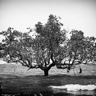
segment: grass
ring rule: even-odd
[[[93,66],[94,67],[86,66],[85,68],[85,64],[83,67],[82,65],[83,71],[82,75],[75,76],[73,75],[70,76],[70,74],[64,75],[65,72],[66,74],[66,70],[61,70],[54,68],[51,69],[49,73],[49,76],[47,77],[43,76],[43,71],[36,69],[31,70],[29,71],[25,71],[28,69],[24,67],[23,66],[11,64],[7,65],[8,64],[4,64],[0,65],[0,80],[2,83],[2,94],[17,94],[21,94],[21,95],[22,96],[22,94],[24,95],[25,93],[25,96],[35,96],[33,95],[29,95],[33,93],[35,94],[35,93],[37,94],[42,93],[45,95],[42,96],[51,96],[50,94],[53,94],[49,92],[53,92],[52,91],[48,86],[53,85],[58,86],[68,84],[79,84],[83,85],[92,84],[96,84],[96,65],[95,67]],[[62,96],[62,95],[62,93],[61,95],[58,93],[60,95],[53,95],[54,96]],[[69,73],[73,72],[72,74],[74,74],[74,72],[73,70]],[[20,95],[17,95],[17,96],[21,96]],[[64,95],[63,96],[66,96],[68,95]],[[50,95],[47,95],[46,94],[49,94]],[[78,67],[77,70],[78,72]],[[15,68],[15,73],[14,71]],[[88,73],[90,72],[91,74]],[[88,74],[90,75],[85,75]],[[39,96],[41,95],[36,95]],[[5,95],[1,95],[3,96]],[[18,75],[19,74],[21,75]],[[30,75],[31,74],[33,75]]]

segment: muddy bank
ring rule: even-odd
[[[69,93],[60,92],[58,93],[54,93],[53,90],[50,89],[49,86],[60,86],[68,84],[76,84],[85,85],[92,84],[96,84],[96,76],[76,76],[60,75],[54,75],[46,77],[37,75],[33,76],[32,75],[28,76],[23,76],[23,77],[10,75],[6,76],[8,75],[5,75],[6,78],[3,78],[1,75],[2,79],[1,77],[0,80],[2,83],[1,87],[2,89],[2,94],[17,94],[19,96],[21,94],[25,94],[25,96],[33,96],[35,95],[33,93],[37,94],[42,93],[42,94],[44,93],[45,94],[47,92],[49,94],[55,94],[52,96],[60,96],[61,93],[62,94],[71,94]],[[50,95],[41,95],[44,96],[50,96]],[[29,94],[33,94],[33,95],[27,95]],[[68,95],[64,95],[62,96],[66,96]],[[55,95],[58,94],[59,94],[59,95]],[[37,96],[39,96],[38,94]]]

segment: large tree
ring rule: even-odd
[[[13,28],[10,27],[5,31],[0,32],[0,34],[4,36],[5,37],[0,45],[0,53],[4,59],[8,62],[15,62],[20,63],[24,66],[28,67],[30,69],[35,68],[39,68],[44,71],[44,75],[47,76],[50,69],[55,66],[58,68],[63,69],[67,69],[69,73],[70,69],[75,68],[74,66],[78,65],[83,63],[86,64],[89,62],[90,62],[94,63],[96,60],[96,38],[94,37],[85,37],[83,31],[73,30],[72,29],[70,38],[69,40],[66,36],[67,31],[63,29],[62,28],[63,24],[60,22],[59,18],[53,15],[49,15],[49,17],[46,23],[44,24],[43,24],[40,22],[38,22],[35,26],[35,30],[34,30],[36,34],[34,38],[28,34],[31,32],[27,32],[23,33],[13,29]],[[81,74],[82,70],[80,67],[80,72]],[[35,65],[33,65],[33,62],[35,62]],[[30,31],[32,31],[31,29]]]
[[[59,18],[55,17],[57,16],[51,15],[50,15],[46,24],[43,25],[41,22],[39,22],[35,25],[36,29],[37,30],[35,30],[37,34],[35,40],[34,38],[33,46],[32,46],[35,51],[35,55],[36,59],[37,67],[44,71],[44,75],[47,76],[48,76],[48,72],[51,68],[52,67],[58,64],[57,58],[59,54],[59,50],[62,43],[63,44],[66,39],[66,32],[65,30],[61,30],[61,28],[63,25],[64,24],[60,23]]]
[[[54,66],[58,64],[58,62],[57,57],[58,57],[60,52],[61,46],[64,42],[66,39],[66,30],[62,30],[61,28],[63,25],[56,16],[52,15],[50,15],[46,24],[43,25],[41,22],[38,22],[35,26],[36,37],[34,38],[33,38],[28,34],[30,33],[22,33],[9,27],[7,30],[8,31],[2,31],[1,34],[6,37],[5,38],[3,41],[4,47],[4,56],[8,59],[5,59],[9,62],[18,62],[25,66],[29,67],[29,69],[35,68],[39,68],[44,71],[44,75],[47,76],[50,69]],[[36,61],[36,65],[34,66],[32,65],[33,59],[35,63]]]

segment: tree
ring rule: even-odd
[[[13,28],[10,27],[6,30],[8,31],[4,31],[0,32],[1,35],[5,36],[5,39],[2,40],[3,50],[4,51],[3,54],[4,59],[9,63],[10,62],[14,62],[18,63],[18,62],[22,64],[24,66],[31,67],[32,65],[33,51],[31,45],[32,40],[31,35],[30,37],[28,33],[22,33],[18,31],[13,29]]]
[[[67,69],[68,69],[67,72],[68,72],[77,65],[82,63],[85,59],[84,54],[85,56],[84,52],[85,54],[85,46],[84,37],[84,33],[81,31],[76,30],[72,30],[71,32],[71,36],[67,43],[67,49],[66,54],[67,62],[68,62],[67,64],[65,60],[64,64],[68,66]],[[80,67],[80,74],[82,70]]]
[[[67,69],[68,69],[67,72],[69,72],[73,67],[74,69],[76,65],[84,64],[88,64],[90,62],[95,62],[96,58],[96,38],[94,37],[85,37],[83,32],[81,31],[76,30],[72,30],[71,32],[71,36],[69,40],[67,41],[66,56],[67,60],[66,59],[64,63],[63,64],[63,65],[67,65],[68,66]],[[82,69],[80,67],[80,73],[82,73]],[[65,62],[67,61],[67,63]]]
[[[60,20],[55,16],[54,15],[50,15],[46,24],[43,25],[41,22],[39,22],[35,25],[36,29],[35,28],[36,34],[37,34],[35,38],[33,38],[28,34],[30,33],[22,33],[10,27],[6,30],[8,31],[2,31],[0,34],[1,34],[6,37],[5,38],[3,41],[4,47],[4,56],[7,58],[8,56],[8,59],[6,59],[8,62],[18,62],[25,66],[29,67],[29,69],[35,68],[39,68],[44,71],[44,75],[47,76],[48,76],[48,73],[51,68],[52,67],[58,64],[57,58],[59,54],[60,45],[63,44],[66,39],[66,30],[61,30],[61,27],[64,25],[58,21]],[[34,66],[32,65],[33,59],[36,63],[36,65]]]
[[[4,57],[3,56],[3,45],[4,44],[0,43],[0,58]]]
[[[37,65],[37,67],[44,71],[44,75],[47,76],[48,76],[48,73],[50,69],[54,66],[58,64],[57,59],[57,57],[59,54],[60,45],[63,44],[66,39],[66,32],[65,30],[61,30],[61,27],[64,25],[58,21],[60,20],[55,16],[54,15],[50,15],[46,24],[44,25],[40,22],[39,22],[35,25],[36,29],[36,33],[37,33],[35,40],[34,38],[33,46],[32,46],[35,51],[35,57]]]
[[[96,38],[94,37],[86,37],[84,41],[85,41],[85,50],[86,48],[85,53],[86,54],[85,56],[86,60],[85,58],[86,61],[86,64],[90,62],[93,63],[95,63],[96,61]]]
[[[59,18],[53,15],[49,15],[49,17],[47,21],[47,23],[43,24],[40,22],[39,22],[35,25],[35,29],[36,35],[34,39],[29,33],[33,31],[31,29],[30,32],[27,32],[23,33],[13,29],[13,28],[10,27],[5,31],[0,32],[0,35],[6,36],[5,37],[0,44],[0,53],[4,59],[8,62],[13,62],[20,63],[24,66],[28,67],[30,69],[35,68],[39,68],[44,71],[44,75],[47,76],[49,75],[49,70],[53,67],[55,66],[60,69],[67,69],[68,73],[72,68],[75,68],[75,66],[84,63],[82,64],[86,64],[89,62],[93,62],[93,64],[96,60],[96,38],[94,37],[85,37],[83,32],[82,31],[74,30],[71,31],[71,35],[70,39],[67,39],[66,35],[67,31],[64,29],[62,29],[63,24],[60,22]],[[80,73],[82,73],[82,69],[80,67]],[[33,63],[34,62],[37,64],[33,65]]]

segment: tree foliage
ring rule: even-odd
[[[4,59],[8,62],[18,62],[22,64],[23,66],[27,66],[28,67],[33,66],[31,65],[32,63],[32,51],[31,44],[32,40],[31,36],[28,35],[28,33],[22,33],[13,29],[13,28],[10,27],[6,30],[8,31],[2,31],[1,33],[4,37],[5,35],[5,39],[2,40],[3,48],[3,52],[4,50],[3,55]]]
[[[73,30],[69,33],[71,34],[70,38],[67,38],[66,33],[67,35],[67,31],[64,29],[62,29],[63,25],[60,21],[60,18],[57,17],[51,14],[45,24],[43,24],[40,22],[39,21],[36,25],[35,23],[35,29],[36,35],[34,39],[29,33],[33,31],[30,28],[30,32],[20,32],[10,27],[5,31],[0,32],[0,35],[2,35],[5,37],[0,44],[0,56],[4,58],[7,62],[13,62],[20,63],[24,66],[28,67],[30,69],[35,68],[39,68],[44,71],[44,75],[47,76],[50,69],[55,66],[60,69],[67,69],[68,73],[71,69],[75,68],[76,65],[84,64],[88,64],[90,61],[93,65],[96,61],[96,38],[94,37],[85,37],[83,32],[80,30]],[[81,74],[82,70],[80,67],[80,72]],[[35,65],[32,63],[35,62]]]
[[[66,32],[65,30],[61,30],[61,28],[63,25],[64,24],[60,23],[57,17],[53,15],[50,15],[46,24],[44,25],[40,22],[39,22],[35,25],[36,27],[36,33],[38,33],[35,39],[34,38],[33,47],[35,51],[36,62],[37,62],[39,68],[40,68],[46,72],[47,70],[47,72],[49,71],[51,67],[55,66],[57,64],[56,57],[58,56],[60,44],[63,44],[64,40],[65,42],[66,36]],[[48,73],[47,74],[48,76]]]
[[[68,73],[73,67],[74,69],[76,65],[85,64],[87,64],[91,61],[92,64],[93,62],[92,61],[94,61],[96,57],[95,58],[96,54],[96,50],[95,52],[96,48],[96,41],[95,37],[86,37],[84,36],[84,32],[76,30],[72,30],[71,32],[71,36],[67,43],[67,59],[68,63],[64,62],[64,64],[68,64],[68,71],[67,69]],[[81,74],[82,70],[80,67],[80,72]]]

